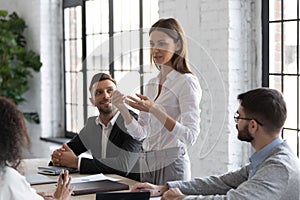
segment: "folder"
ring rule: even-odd
[[[26,181],[30,183],[30,185],[46,184],[51,183],[55,183],[57,182],[57,178],[51,178],[44,175],[38,174],[25,174]]]
[[[75,183],[71,184],[71,188],[73,186],[75,186],[75,188],[72,194],[73,195],[79,195],[95,193],[100,192],[116,191],[121,190],[129,190],[129,186],[125,184],[108,180],[103,180],[99,181],[95,181],[87,182]]]

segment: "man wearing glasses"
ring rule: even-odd
[[[226,200],[235,200],[239,199],[248,200],[265,200],[269,199],[288,200],[295,200],[300,198],[300,167],[299,160],[293,153],[286,142],[281,139],[280,135],[287,116],[286,104],[281,93],[276,90],[267,88],[258,88],[238,95],[238,100],[240,101],[240,105],[234,117],[238,134],[238,139],[246,142],[250,142],[256,152],[250,158],[250,163],[243,167],[235,171],[218,176],[211,176],[204,178],[197,178],[187,181],[177,181],[169,182],[165,185],[159,186],[146,183],[138,183],[132,189],[134,192],[140,188],[151,190],[151,195],[156,196],[163,195],[162,200],[177,199],[175,200],[189,199],[206,200],[211,199]]]

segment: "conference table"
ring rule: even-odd
[[[24,173],[25,174],[37,174],[39,165],[40,166],[47,166],[49,162],[50,158],[40,158],[36,159],[23,159],[21,165],[21,169]],[[53,194],[56,188],[55,183],[50,183],[52,184],[47,184],[33,185],[32,187],[38,192],[44,192],[48,193]],[[138,182],[115,174],[105,174],[105,176],[117,179],[120,179],[119,183],[124,183],[128,185],[130,189],[134,184]],[[95,200],[96,198],[96,194],[87,194],[89,195],[85,195],[71,196],[70,200],[76,199],[77,200]],[[70,175],[73,177],[71,178],[82,177],[87,175],[83,175],[76,173]],[[122,190],[125,191],[127,190]]]

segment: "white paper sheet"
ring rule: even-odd
[[[72,178],[72,179],[71,183],[75,183],[86,182],[92,181],[107,180],[116,181],[120,181],[120,179],[117,179],[109,177],[106,176],[101,173],[99,174],[92,175],[81,177]]]

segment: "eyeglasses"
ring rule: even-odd
[[[237,111],[234,115],[235,124],[236,122],[237,124],[239,119],[244,120],[255,120],[259,125],[263,126],[263,124],[254,118],[248,118],[240,117],[238,112]]]

